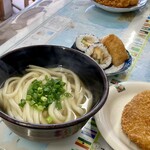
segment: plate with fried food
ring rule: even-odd
[[[111,86],[109,92],[107,100],[103,107],[95,116],[96,123],[99,130],[101,134],[107,142],[113,149],[118,150],[149,150],[150,148],[150,82],[145,82],[130,81],[126,82],[123,82],[117,83]]]
[[[132,58],[130,54],[126,49],[124,44],[121,39],[117,36],[113,34],[110,34],[103,37],[99,38],[94,35],[90,34],[82,34],[77,37],[75,42],[72,47],[73,48],[80,51],[84,53],[90,57],[99,64],[99,65],[105,72],[107,76],[112,76],[118,74],[120,74],[124,72],[131,66],[132,62]]]
[[[129,12],[137,10],[145,6],[147,2],[147,0],[91,0],[94,5],[104,10],[111,12],[120,13],[125,12]]]

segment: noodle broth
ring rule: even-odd
[[[28,65],[30,66],[24,71],[26,72],[22,77],[18,76],[7,79],[3,86],[0,90],[0,100],[3,107],[6,113],[12,117],[18,120],[25,122],[37,124],[58,124],[68,122],[79,118],[89,112],[92,106],[93,98],[91,92],[87,89],[79,78],[75,73],[70,70],[66,69],[61,66],[53,68],[46,68],[32,65]]]

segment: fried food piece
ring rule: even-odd
[[[137,5],[139,0],[95,0],[96,2],[101,4],[104,5],[112,7],[124,8]]]
[[[138,4],[139,0],[130,0],[130,6],[134,6]]]
[[[101,41],[105,47],[106,47],[112,58],[112,62],[114,66],[118,66],[125,62],[125,59],[126,61],[129,57],[127,52],[123,43],[118,37],[113,34],[111,34],[107,36],[102,39]]]
[[[127,135],[130,140],[136,144],[143,150],[150,150],[150,90],[147,90],[140,93],[133,97],[133,99],[125,106],[122,114],[121,123],[122,128],[123,132]]]

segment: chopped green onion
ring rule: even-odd
[[[19,106],[23,108],[26,103],[26,100],[25,99],[21,99],[21,103],[20,101]]]
[[[72,97],[72,95],[71,94],[66,92],[65,94],[64,92],[64,96],[70,98],[68,97]]]
[[[50,124],[53,120],[49,115],[46,119],[46,121]]]
[[[44,81],[38,80],[34,80],[29,87],[28,92],[27,90],[27,95],[25,100],[21,100],[21,101],[19,105],[20,107],[24,107],[24,106],[26,103],[27,102],[32,106],[38,110],[43,111],[43,110],[47,110],[49,105],[55,102],[57,110],[58,109],[62,109],[61,102],[63,100],[72,96],[70,93],[66,92],[65,87],[64,89],[65,83],[60,79],[52,79],[47,77],[49,76],[45,76],[45,80]]]
[[[38,110],[43,111],[44,110],[44,106],[40,105],[36,105]]]
[[[26,98],[27,101],[29,101],[33,98],[32,97],[31,95],[27,95]]]
[[[41,99],[43,101],[47,101],[47,98],[44,96],[42,96]]]
[[[32,107],[36,102],[34,100],[30,100],[32,101],[29,101],[29,103]]]

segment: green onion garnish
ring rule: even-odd
[[[70,93],[66,92],[65,87],[64,89],[65,83],[60,79],[49,79],[46,75],[44,82],[40,80],[34,80],[31,84],[27,92],[27,94],[26,99],[22,99],[20,103],[19,102],[19,106],[23,108],[27,101],[31,106],[32,106],[41,111],[48,109],[48,106],[54,102],[55,102],[57,110],[58,109],[62,109],[61,102],[64,98],[68,98],[72,96]]]
[[[46,119],[46,121],[50,124],[53,120],[49,115]]]
[[[19,106],[23,108],[26,103],[26,100],[25,99],[21,99],[21,103],[20,101]]]

